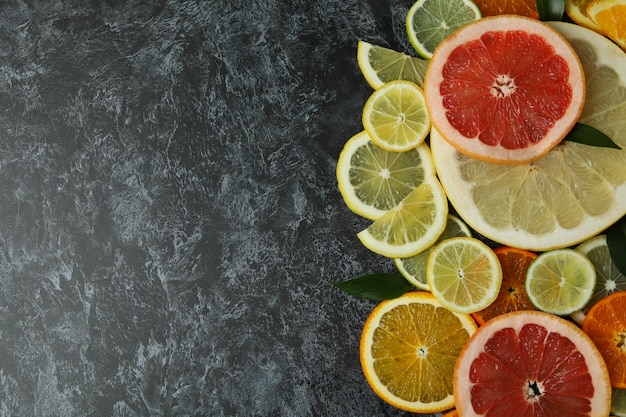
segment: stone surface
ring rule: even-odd
[[[406,414],[383,404],[366,384],[359,367],[358,342],[362,325],[374,303],[345,296],[329,283],[365,273],[393,271],[393,264],[365,250],[354,236],[367,222],[346,210],[335,183],[336,160],[345,140],[361,130],[360,109],[371,91],[359,71],[355,57],[358,38],[408,52],[410,47],[404,32],[404,16],[412,2],[310,0],[224,1],[8,1],[0,6],[0,416],[398,416]]]

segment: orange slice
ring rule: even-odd
[[[483,16],[494,16],[506,14],[513,14],[525,16],[537,19],[540,17],[536,5],[536,0],[474,0],[474,2],[481,11]]]
[[[433,127],[459,152],[483,161],[510,164],[524,164],[541,158],[562,140],[579,118],[585,101],[585,84],[582,66],[574,50],[562,36],[548,25],[535,19],[513,15],[484,18],[466,25],[444,40],[435,51],[425,77],[426,102]]]
[[[617,292],[597,302],[589,311],[585,317],[582,326],[583,331],[587,334],[597,347],[601,353],[608,367],[612,386],[616,388],[626,388],[626,292]]]
[[[617,43],[622,49],[626,50],[626,3],[622,0],[595,0],[588,5],[586,12],[590,19],[599,26],[601,31],[608,37]]]
[[[456,360],[462,349],[476,329],[476,324],[469,315],[454,313],[441,306],[431,294],[426,292],[409,292],[397,298],[384,301],[375,308],[367,319],[362,333],[360,347],[360,359],[366,379],[374,391],[386,402],[397,408],[416,413],[433,413],[450,409],[455,406],[452,390],[452,379]]]
[[[525,288],[526,273],[530,265],[537,256],[534,252],[506,246],[497,248],[494,251],[500,262],[503,274],[503,278],[499,293],[496,299],[491,305],[484,309],[471,314],[480,326],[489,320],[499,315],[514,311],[523,310],[535,310],[526,293]]]
[[[455,408],[462,417],[495,416],[520,417],[561,417],[568,416],[591,417],[608,416],[611,402],[611,390],[608,371],[601,354],[586,334],[576,325],[566,320],[550,314],[537,311],[520,311],[501,315],[491,320],[477,330],[459,356],[454,375]]]

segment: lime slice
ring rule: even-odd
[[[357,49],[357,58],[359,67],[368,84],[374,89],[378,89],[387,82],[398,80],[404,80],[413,82],[422,88],[425,74],[429,61],[415,57],[390,49],[379,46],[363,41],[359,41]]]
[[[393,258],[400,257],[411,257],[425,250],[433,244],[445,229],[448,211],[448,206],[445,194],[436,177],[430,177],[421,184],[396,206],[374,222],[364,230],[358,233],[358,237],[365,246],[374,252],[384,256]]]
[[[426,269],[428,284],[432,292],[442,305],[455,312],[469,314],[486,308],[497,298],[502,280],[503,275],[499,260],[493,250],[480,240],[472,237],[455,237],[444,240],[433,248],[429,256]]]
[[[363,131],[350,138],[346,143],[339,156],[336,171],[339,189],[346,204],[353,212],[371,220],[375,220],[397,205],[426,178],[434,175],[434,168],[428,145],[424,143],[417,147],[406,152],[391,152],[383,149],[371,142],[369,135]]]
[[[590,260],[580,252],[572,249],[558,249],[541,253],[530,266],[527,272],[525,285],[527,294],[531,302],[540,310],[557,315],[568,315],[583,308],[590,300],[595,288],[596,280],[596,275],[594,267]]]
[[[400,80],[388,82],[373,93],[366,102],[363,109],[362,122],[372,141],[384,149],[396,152],[406,151],[422,144],[430,130],[430,118],[427,111],[422,89],[412,82]]]
[[[410,258],[395,258],[394,262],[398,270],[411,284],[420,289],[430,291],[426,275],[426,268],[428,257],[433,248],[428,249]],[[445,229],[435,243],[436,244],[444,240],[452,237],[471,236],[471,231],[465,223],[455,215],[449,213]]]
[[[614,388],[613,387],[612,391],[611,414],[617,417],[626,417],[626,389]]]
[[[430,59],[440,42],[462,26],[470,22],[480,19],[482,15],[480,9],[470,0],[418,0],[408,11],[406,22],[407,33],[410,41],[417,53],[424,58]]]
[[[593,294],[590,301],[586,304],[582,310],[577,311],[572,314],[572,318],[580,325],[590,308],[600,300],[615,292],[626,290],[626,277],[619,270],[612,260],[607,244],[606,235],[602,234],[592,238],[575,248],[587,257],[594,266],[596,274],[596,282]]]

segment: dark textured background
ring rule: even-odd
[[[358,343],[363,322],[375,304],[342,294],[329,283],[365,273],[394,270],[390,262],[364,250],[354,235],[368,223],[347,210],[336,188],[335,165],[344,141],[361,130],[360,111],[371,90],[359,72],[355,56],[358,39],[409,52],[403,21],[411,1],[304,0],[230,1],[41,1],[0,2],[0,416],[405,416],[379,400],[364,381],[358,358]]]

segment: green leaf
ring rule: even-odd
[[[622,274],[626,275],[626,217],[624,217],[609,228],[606,232],[607,245],[609,249],[609,252],[613,261]]]
[[[566,140],[583,144],[592,146],[605,147],[617,149],[621,149],[621,147],[614,142],[606,135],[600,131],[590,126],[580,123],[576,123],[575,125],[565,138]]]
[[[539,13],[539,18],[543,21],[560,21],[563,19],[565,7],[565,0],[536,0],[536,6]]]
[[[377,273],[360,276],[343,282],[333,282],[334,286],[351,295],[361,298],[379,301],[395,298],[409,291],[412,287],[402,275],[393,273]]]

